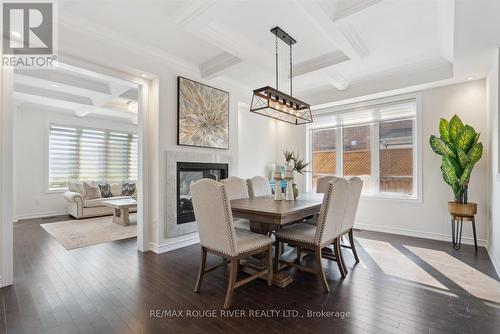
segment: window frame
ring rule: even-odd
[[[358,125],[370,125],[370,141],[371,157],[372,161],[371,166],[372,177],[374,178],[373,192],[362,193],[361,197],[372,200],[383,200],[419,203],[423,203],[422,174],[423,167],[422,158],[422,106],[420,93],[413,93],[366,101],[348,104],[340,104],[329,106],[323,105],[313,111],[317,116],[329,114],[333,114],[337,112],[345,112],[350,109],[369,108],[379,104],[392,103],[396,103],[411,99],[415,100],[415,115],[414,119],[413,140],[414,145],[413,154],[413,180],[414,194],[408,194],[389,192],[380,192],[380,164],[379,125],[380,121],[361,123]],[[336,128],[336,175],[344,175],[343,164],[344,144],[343,140],[344,126],[338,125]],[[314,129],[311,125],[307,125],[306,132],[306,153],[309,161],[312,161],[312,134]],[[312,191],[312,172],[306,174],[306,191]],[[403,120],[408,118],[400,118]]]
[[[50,151],[50,129],[52,125],[60,126],[65,127],[72,127],[85,129],[102,131],[111,132],[118,132],[126,134],[136,135],[138,144],[139,146],[139,134],[135,132],[128,130],[119,130],[113,129],[106,127],[101,127],[96,125],[88,124],[84,124],[68,121],[58,122],[47,120],[46,125],[44,149],[45,149],[44,156],[45,160],[44,167],[45,167],[44,174],[44,189],[45,194],[59,194],[68,191],[68,187],[60,188],[50,188],[50,161],[49,157]],[[139,156],[136,157],[139,159]]]

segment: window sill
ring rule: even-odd
[[[412,203],[417,204],[422,203],[422,199],[418,197],[409,195],[401,195],[389,194],[385,195],[379,194],[371,194],[367,193],[365,194],[361,194],[361,198],[370,200],[381,201],[403,202],[408,203]]]

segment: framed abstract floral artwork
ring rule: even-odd
[[[178,79],[178,145],[223,149],[229,149],[229,93],[225,91],[179,76]]]

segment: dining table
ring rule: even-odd
[[[300,194],[295,200],[275,200],[274,196],[264,196],[249,198],[231,200],[230,203],[233,217],[238,218],[249,219],[251,232],[267,235],[271,234],[287,225],[296,223],[319,214],[323,200],[323,194],[305,192]],[[274,273],[274,285],[281,287],[285,287],[293,282],[293,270],[287,270]],[[266,264],[258,258],[254,257],[242,263],[241,269],[247,273],[252,274],[261,269]],[[289,259],[296,257],[294,248],[285,252],[280,248],[273,251],[282,253],[281,257]],[[275,268],[279,265],[275,263]]]

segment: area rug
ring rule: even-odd
[[[69,250],[98,244],[118,240],[132,238],[137,236],[136,217],[136,213],[130,215],[131,226],[123,226],[112,222],[112,216],[75,220],[71,220],[52,223],[41,224],[41,226],[65,248]]]

